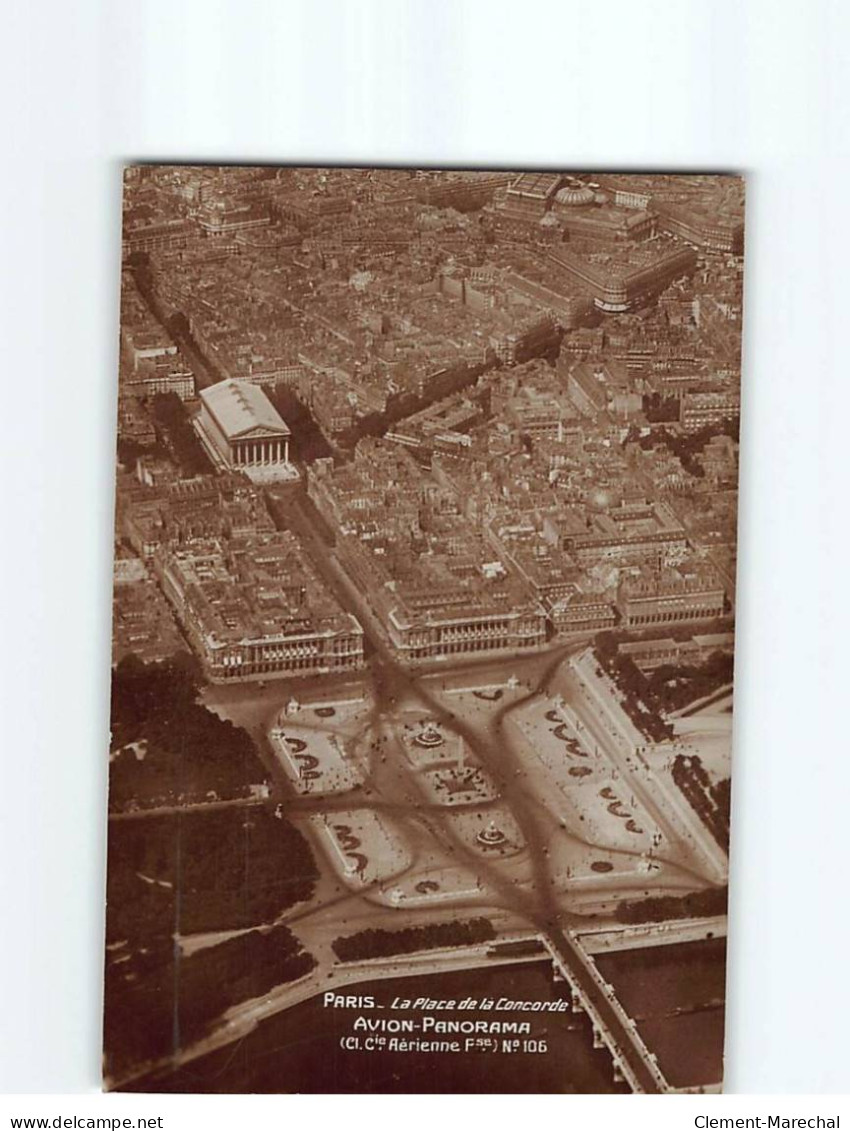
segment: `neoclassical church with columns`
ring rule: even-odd
[[[201,408],[197,421],[198,430],[214,460],[232,470],[243,471],[256,481],[269,481],[298,478],[298,472],[289,459],[290,430],[261,388],[243,381],[228,379],[202,390],[200,394]]]

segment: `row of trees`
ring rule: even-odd
[[[315,958],[304,950],[296,936],[284,925],[278,925],[269,930],[252,930],[214,946],[201,949],[180,960],[178,984],[178,1020],[181,1044],[185,1046],[206,1034],[228,1008],[268,993],[273,988],[295,981],[309,973],[317,964]]]
[[[619,922],[625,924],[636,924],[665,921],[675,919],[711,917],[726,914],[728,900],[728,888],[724,886],[697,891],[683,896],[660,896],[637,900],[622,901],[617,905],[616,915]]]
[[[210,474],[213,470],[211,463],[191,422],[184,404],[175,392],[157,394],[152,400],[152,410],[155,428],[159,442],[165,448],[184,476],[189,477]]]
[[[686,757],[679,755],[674,761],[672,775],[674,781],[719,845],[728,853],[730,828],[731,781],[727,778],[713,785],[699,757]]]
[[[170,312],[157,291],[155,272],[148,252],[134,252],[129,255],[125,262],[132,272],[137,288],[154,316],[166,329],[182,354],[192,367],[197,385],[202,388],[222,379],[224,375],[210,358],[204,352],[195,338],[188,319],[182,311]]]
[[[645,698],[650,705],[668,712],[682,709],[697,700],[710,695],[732,682],[734,665],[732,653],[718,651],[711,654],[703,663],[695,665],[664,664],[645,676],[646,684]]]
[[[654,742],[662,742],[672,737],[674,729],[660,717],[656,708],[647,701],[646,694],[647,687],[645,678],[630,657],[621,655],[615,646],[610,646],[611,634],[603,633],[597,638],[596,655],[602,668],[616,685],[621,695],[622,705],[634,724],[645,737]]]
[[[696,700],[710,695],[732,682],[734,666],[732,654],[719,650],[710,655],[700,664],[663,664],[647,674],[643,673],[630,656],[619,653],[619,644],[632,636],[604,631],[595,638],[596,653],[602,667],[624,692],[644,704],[649,711],[655,714],[683,709]],[[683,643],[692,638],[692,629],[671,626],[669,635]]]
[[[333,944],[333,949],[342,962],[349,962],[391,956],[441,948],[466,946],[489,941],[497,936],[491,921],[483,917],[465,921],[458,920],[396,930],[370,929],[336,939]]]

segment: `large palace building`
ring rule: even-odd
[[[363,629],[354,616],[342,609],[319,579],[292,533],[269,532],[233,538],[227,543],[217,538],[196,539],[189,545],[160,549],[154,556],[154,570],[211,682],[238,682],[294,674],[315,674],[357,670],[363,663]]]
[[[290,430],[261,388],[246,382],[230,379],[213,385],[200,392],[201,410],[196,422],[198,431],[208,451],[216,463],[232,470],[243,471],[256,481],[298,478],[298,473],[289,460]]]
[[[407,586],[373,592],[373,602],[396,653],[405,663],[456,656],[471,656],[490,651],[520,652],[541,647],[546,643],[546,622],[543,608],[529,599],[529,595],[514,582],[508,582],[493,594],[484,590],[480,595],[458,587]]]
[[[724,614],[726,604],[724,587],[716,571],[709,567],[703,567],[686,575],[672,570],[657,574],[647,573],[635,578],[627,578],[621,583],[618,595],[618,603],[623,625],[630,628],[639,628],[676,622],[718,618]]]

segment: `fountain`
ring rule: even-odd
[[[503,830],[498,827],[493,819],[491,820],[485,829],[481,830],[476,837],[477,842],[484,848],[496,848],[501,847],[507,844],[507,837]]]
[[[429,721],[412,740],[418,745],[425,748],[433,748],[443,745],[445,739],[441,732],[433,721]]]

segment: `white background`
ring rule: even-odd
[[[727,1084],[730,1093],[844,1093],[848,1085],[848,829],[850,810],[847,559],[848,415],[848,78],[850,16],[841,1],[593,0],[344,0],[298,4],[244,0],[65,0],[4,6],[1,44],[4,129],[2,193],[2,466],[0,705],[2,848],[0,908],[0,1089],[11,1092],[92,1092],[98,1088],[99,1066],[112,509],[121,163],[137,159],[442,164],[743,171],[748,177],[744,397]]]

